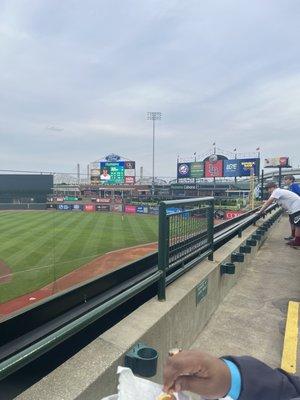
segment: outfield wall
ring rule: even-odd
[[[55,209],[59,211],[67,211],[76,212],[80,211],[89,212],[98,212],[96,211],[105,212],[121,212],[129,214],[147,214],[158,215],[159,211],[159,207],[157,206],[140,205],[126,204],[113,203],[113,204],[109,203],[105,203],[101,204],[97,203],[47,203],[47,209]]]
[[[45,210],[48,208],[47,207],[46,203],[20,203],[22,204],[14,203],[0,203],[0,210]]]

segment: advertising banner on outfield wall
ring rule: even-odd
[[[233,159],[231,160],[224,160],[224,177],[238,177],[239,175],[239,162],[237,159]]]
[[[159,207],[157,206],[149,206],[148,210],[149,214],[158,215],[159,213]]]
[[[94,212],[95,210],[95,205],[93,204],[85,204],[84,207],[84,211],[87,212]]]
[[[137,206],[136,209],[136,213],[147,214],[149,210],[148,211],[148,206],[146,206],[140,205],[142,206]]]
[[[59,210],[67,211],[72,210],[72,206],[67,204],[59,204],[57,208]]]
[[[226,211],[225,214],[225,218],[226,220],[235,218],[243,214],[241,213],[243,212],[235,211]]]
[[[205,162],[205,176],[206,178],[221,177],[223,176],[223,160],[219,160],[213,163],[208,160],[206,161]]]
[[[165,211],[167,211],[167,215],[170,215],[178,213],[182,211],[182,209],[177,207],[170,207]]]
[[[106,204],[97,204],[96,207],[96,211],[104,211],[109,212],[110,210],[110,205]]]
[[[125,205],[125,213],[136,213],[136,206],[130,205]]]
[[[73,204],[72,206],[72,210],[75,211],[83,211],[83,205],[79,204]]]
[[[117,212],[122,212],[123,208],[122,204],[114,204],[112,207],[112,211]]]
[[[246,159],[239,159],[239,176],[250,176],[251,172],[252,167],[254,171],[254,175],[258,175],[259,171],[259,158],[250,158]]]
[[[55,204],[47,204],[47,209],[56,209],[57,207],[57,205]]]

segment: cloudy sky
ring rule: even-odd
[[[191,157],[195,151],[200,156],[208,151],[214,141],[220,149],[231,150],[235,147],[242,153],[254,152],[259,145],[263,156],[290,156],[295,167],[300,164],[300,0],[57,0],[0,0],[0,169],[75,171],[77,162],[85,167],[87,163],[113,152],[137,161],[138,166],[143,165],[146,172],[151,175],[152,127],[145,117],[147,111],[161,111],[164,117],[157,125],[157,174],[163,176],[175,176],[177,155]]]

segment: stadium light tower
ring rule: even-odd
[[[153,126],[153,134],[152,153],[152,195],[154,195],[155,181],[155,121],[160,120],[161,120],[162,114],[161,112],[147,112],[147,120],[152,120]]]

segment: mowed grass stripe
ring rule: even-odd
[[[114,234],[112,240],[113,240],[114,248],[117,249],[125,248],[127,247],[126,234],[125,235],[123,226],[124,224],[124,216],[122,221],[122,214],[118,213],[114,213],[114,230],[119,234]]]
[[[113,242],[113,238],[114,236],[118,238],[120,236],[121,232],[115,232],[114,229],[114,225],[113,214],[111,213],[106,213],[102,216],[106,219],[104,219],[103,229],[101,229],[99,237],[99,241],[97,247],[98,252],[99,254],[102,249],[103,254],[116,249]]]
[[[126,243],[126,247],[130,247],[135,245],[136,243],[136,232],[134,227],[131,221],[132,217],[133,216],[127,215],[125,215],[124,220],[124,229],[123,233],[125,236]],[[139,243],[142,243],[141,239],[140,241],[139,239]]]
[[[4,237],[8,239],[11,237],[22,234],[23,232],[27,232],[30,227],[36,225],[34,224],[39,224],[40,221],[47,220],[50,218],[50,215],[46,213],[36,214],[28,218],[28,216],[15,215],[13,219],[1,223],[0,228],[1,237]]]
[[[27,213],[15,212],[11,211],[10,213],[3,216],[0,215],[0,230],[2,226],[2,224],[7,224],[16,222],[20,220],[27,220],[31,221],[32,220],[36,217],[42,216],[46,216],[50,213],[46,212],[43,212],[39,211],[32,213]]]
[[[43,227],[44,223],[48,224],[51,219],[51,215],[44,213],[46,214],[40,215],[34,215],[31,219],[25,218],[27,219],[18,218],[15,223],[12,222],[5,224],[2,227],[3,232],[1,232],[1,237],[7,240],[13,239],[17,236],[23,239],[24,234],[26,236],[30,230],[37,228]]]
[[[140,216],[135,216],[134,218],[130,219],[129,220],[129,224],[131,225],[134,237],[134,239],[139,237],[140,239],[140,243],[146,243],[152,240],[148,237],[145,231],[142,226],[141,227],[140,220],[144,217]]]
[[[53,239],[56,235],[56,230],[54,230],[52,224],[49,229],[46,225],[41,233],[40,237],[37,238],[36,235],[31,235],[32,239],[29,243],[22,247],[20,250],[10,257],[8,257],[8,266],[18,266],[19,269],[25,269],[31,266],[31,268],[46,265],[40,260],[45,259],[50,260],[53,249],[53,245],[54,241]],[[66,230],[74,224],[74,220],[70,214],[70,220],[66,219],[64,222],[60,220],[60,225],[64,224],[63,225]]]
[[[134,235],[139,237],[141,238],[141,242],[144,243],[147,241],[147,237],[145,233],[140,224],[139,220],[140,220],[139,216],[134,216],[134,218],[132,218],[129,220],[133,229],[134,233]]]
[[[30,215],[30,213],[24,212],[10,211],[5,212],[7,213],[0,213],[0,222],[8,222],[11,220],[15,220],[17,216],[21,218],[27,218],[28,215]],[[37,211],[32,213],[33,214],[37,215],[42,213],[41,211]]]
[[[94,258],[100,255],[103,255],[107,250],[104,243],[102,242],[101,237],[110,222],[110,218],[105,212],[104,214],[100,213],[95,215],[92,221],[92,224],[87,232],[84,232],[83,242],[81,248],[81,257],[89,255],[89,260]],[[88,261],[86,258],[86,262]]]
[[[64,250],[64,246],[70,240],[70,236],[72,236],[80,224],[87,222],[79,217],[81,216],[74,213],[61,217],[54,222],[51,252],[43,254],[40,258],[39,263],[41,265],[48,265],[53,266],[56,262],[60,262],[61,254]],[[42,253],[40,248],[38,249],[39,253]],[[69,213],[61,211],[61,213]]]
[[[77,228],[78,232],[76,235],[72,234],[65,237],[65,240],[61,241],[59,245],[56,248],[56,263],[55,261],[56,275],[61,276],[70,271],[75,269],[84,264],[94,257],[95,255],[82,252],[83,247],[90,236],[92,236],[93,229],[93,225],[95,225],[95,221],[93,219],[93,215],[89,214],[87,217],[78,222]],[[83,235],[83,231],[89,232],[89,235]],[[74,255],[74,249],[76,252]]]
[[[153,226],[153,224],[152,217],[147,217],[143,218],[139,218],[137,219],[138,225],[143,232],[146,237],[147,241],[151,242],[156,241],[158,237],[157,226]]]
[[[26,232],[27,234],[19,235],[17,229],[16,232],[11,238],[7,238],[3,237],[2,242],[0,246],[0,256],[4,261],[9,262],[13,254],[17,255],[16,254],[23,251],[27,243],[30,247],[34,241],[36,237],[39,237],[39,235],[44,233],[45,229],[45,222],[48,226],[50,219],[51,221],[51,216],[47,216],[49,218],[37,221],[35,219],[33,224],[30,223],[24,224]]]

